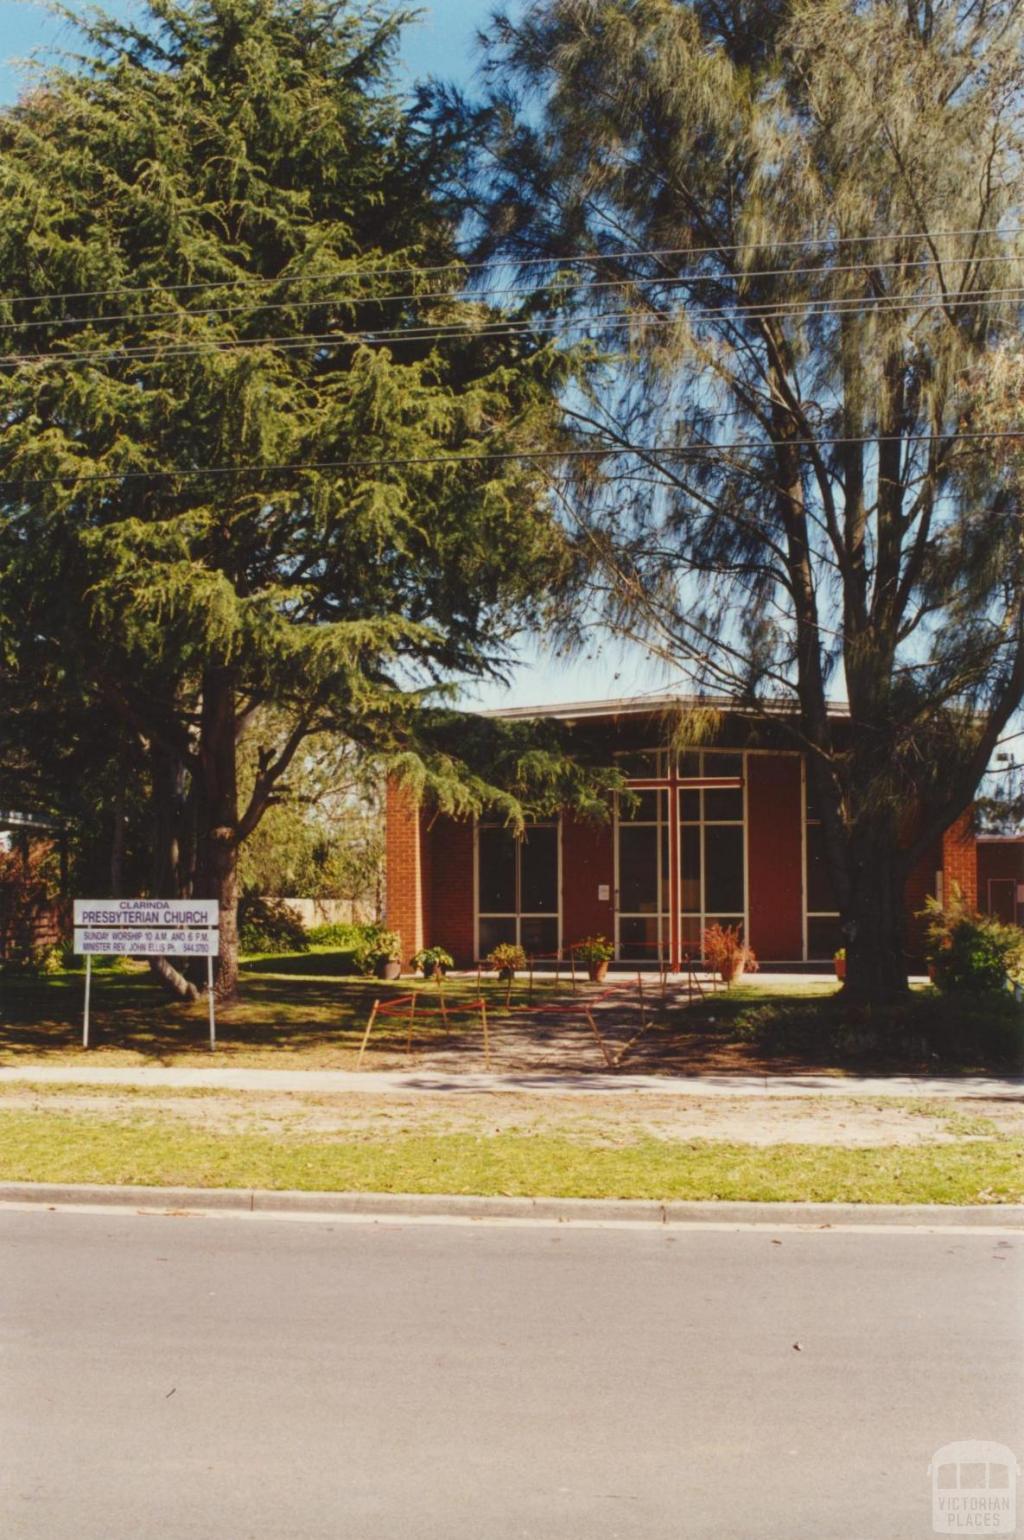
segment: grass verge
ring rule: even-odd
[[[788,1144],[766,1148],[712,1141],[671,1141],[645,1137],[612,1149],[557,1137],[428,1135],[331,1141],[217,1133],[180,1127],[142,1115],[112,1121],[72,1115],[12,1111],[0,1117],[0,1180],[203,1187],[247,1187],[282,1190],[670,1199],[968,1204],[1024,1202],[1024,1140],[1015,1138],[898,1148],[841,1148]]]

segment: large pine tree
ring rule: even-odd
[[[435,130],[422,106],[396,92],[392,55],[403,17],[359,0],[153,0],[132,23],[100,15],[83,24],[83,55],[50,72],[0,119],[0,578],[6,672],[20,681],[67,678],[92,714],[146,750],[153,792],[156,887],[172,893],[183,881],[222,904],[221,994],[236,988],[237,849],[281,791],[308,734],[333,730],[366,747],[420,753],[418,690],[495,671],[562,560],[539,473],[516,455],[551,438],[561,362],[527,338],[489,334],[489,309],[460,297],[455,241],[463,211],[451,192],[464,154],[460,137]],[[251,792],[239,799],[237,745],[255,721],[261,732]],[[443,779],[453,759],[419,759]]]

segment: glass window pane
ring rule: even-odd
[[[481,912],[514,912],[516,907],[515,876],[516,853],[515,840],[511,831],[504,828],[485,827],[479,830],[479,907]]]
[[[681,779],[699,779],[701,772],[699,751],[688,751],[681,754],[679,760],[679,775]]]
[[[557,952],[558,942],[558,920],[553,917],[524,917],[521,921],[521,944],[529,957],[538,958],[554,958]]]
[[[835,911],[837,906],[825,854],[824,832],[821,825],[807,825],[807,908],[809,912],[820,911]]]
[[[651,779],[660,778],[662,774],[662,758],[661,751],[638,751],[616,756],[616,765],[629,779]]]
[[[670,887],[671,873],[669,844],[670,840],[670,832],[666,822],[661,828],[660,898],[660,909],[662,914],[667,914],[670,910]]]
[[[708,912],[728,914],[742,913],[744,909],[744,850],[742,826],[707,826],[704,831],[705,879],[705,901]]]
[[[704,791],[705,811],[705,818],[711,821],[743,821],[743,790],[738,789],[708,789]]]
[[[619,816],[622,821],[635,822],[656,822],[658,818],[658,800],[660,793],[653,791],[633,793],[631,797],[623,796],[619,797]]]
[[[808,936],[808,960],[827,960],[832,958],[837,950],[845,944],[838,917],[809,917],[807,922]]]
[[[685,913],[701,913],[701,833],[699,827],[684,827],[681,832],[682,879],[681,883],[682,899],[682,908]]]
[[[743,759],[741,754],[735,753],[710,752],[704,754],[704,763],[703,772],[705,777],[716,778],[724,778],[729,777],[742,778],[743,770]]]
[[[682,924],[682,943],[684,954],[694,958],[699,958],[702,954],[702,924],[701,919],[698,915],[684,918]]]
[[[512,918],[481,918],[479,922],[479,943],[478,956],[485,959],[493,949],[500,944],[508,943],[516,944],[516,921]]]
[[[681,794],[681,817],[684,822],[699,822],[701,815],[701,790],[683,790]]]
[[[667,939],[662,931],[662,940],[659,947],[659,919],[652,917],[622,917],[619,924],[620,954],[622,959],[656,962],[659,958],[659,952],[668,955]]]
[[[619,829],[619,908],[626,913],[655,913],[658,908],[658,828],[649,826],[626,826]]]
[[[521,908],[523,913],[556,913],[558,908],[558,829],[551,827],[528,829],[520,848],[521,868]]]

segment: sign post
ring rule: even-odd
[[[110,899],[106,900],[80,900],[74,900],[74,952],[86,958],[83,1048],[89,1048],[89,1024],[92,959],[95,955],[139,957],[166,956],[207,958],[210,1047],[216,1046],[213,976],[213,958],[219,955],[219,905],[213,900]]]

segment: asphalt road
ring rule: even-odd
[[[7,1540],[553,1540],[684,1537],[706,1540],[915,1540],[933,1533],[928,1463],[937,1447],[959,1438],[1001,1441],[1024,1458],[1024,1240],[989,1233],[608,1228],[301,1221],[11,1211],[0,1213],[0,1535]]]

